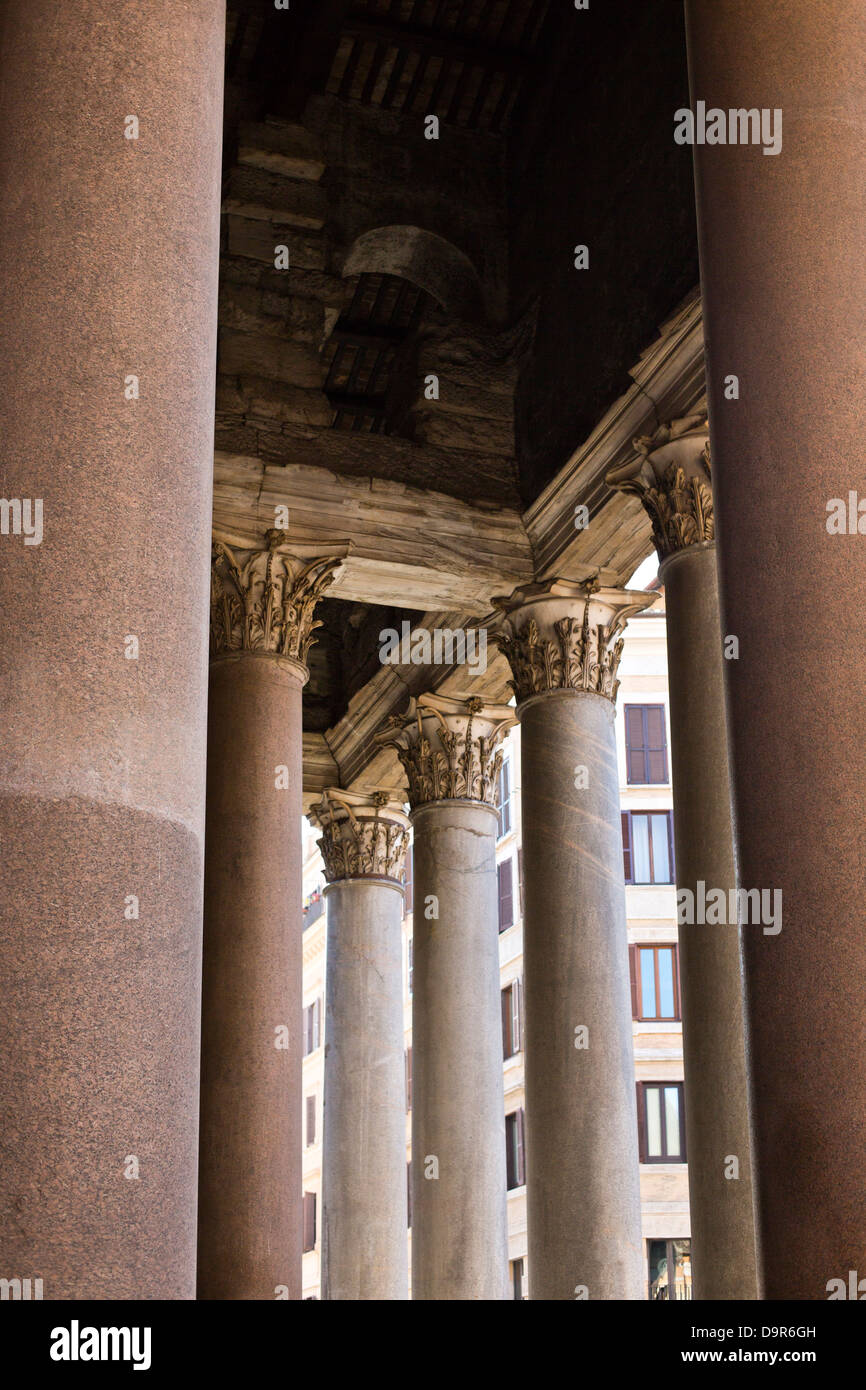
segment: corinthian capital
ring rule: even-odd
[[[635,457],[627,463],[610,471],[605,478],[609,486],[640,498],[652,522],[654,540],[660,561],[683,548],[714,540],[714,519],[708,426],[706,416],[699,415],[682,418],[661,426],[651,435],[634,439]]]
[[[310,816],[324,831],[319,842],[329,883],[351,878],[382,877],[400,881],[409,840],[410,821],[403,811],[401,802],[388,792],[360,793],[331,787],[323,792],[322,801],[311,809]]]
[[[218,537],[214,539],[212,552],[210,645],[212,658],[239,651],[262,653],[289,658],[304,664],[316,628],[322,625],[313,619],[316,602],[332,582],[341,559],[321,556],[311,560],[300,559],[284,546],[285,532],[270,530],[263,546],[249,549],[234,549]]]
[[[554,579],[516,589],[510,597],[493,600],[504,616],[497,642],[509,662],[513,677],[511,684],[519,704],[535,696],[560,691],[595,693],[615,702],[619,686],[616,676],[623,648],[622,630],[629,618],[649,605],[652,597],[643,592],[599,587],[598,581],[578,582]]]
[[[500,745],[505,733],[516,721],[514,711],[507,705],[487,704],[479,697],[450,697],[430,694],[412,700],[405,716],[392,716],[378,733],[378,741],[384,746],[394,747],[406,772],[409,784],[409,799],[413,809],[425,803],[445,799],[473,800],[495,807],[499,772],[503,754]]]

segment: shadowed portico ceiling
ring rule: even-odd
[[[700,306],[684,298],[697,281],[690,162],[670,137],[671,113],[688,99],[681,0],[609,0],[578,13],[568,0],[296,0],[279,12],[270,0],[228,0],[223,206],[216,434],[215,517],[234,532],[264,535],[278,503],[289,507],[293,534],[308,542],[347,541],[346,562],[327,602],[306,705],[305,766],[345,783],[362,774],[371,729],[417,683],[437,685],[443,672],[390,669],[371,676],[364,653],[381,628],[414,611],[418,622],[485,620],[488,598],[536,575],[602,566],[621,582],[649,550],[649,527],[637,503],[608,490],[603,476],[658,419],[692,409],[703,393]],[[591,246],[591,275],[575,271],[572,248],[579,240]],[[573,520],[577,503],[587,505],[591,525],[578,533]],[[491,692],[505,686],[498,657],[486,679]],[[425,116],[440,118],[440,140],[424,139]],[[443,384],[439,399],[424,396],[431,373]],[[287,248],[290,266],[275,266],[275,246]]]
[[[229,0],[227,77],[230,83],[256,82],[261,113],[287,117],[300,116],[307,98],[316,91],[407,115],[436,112],[444,122],[466,129],[502,133],[515,111],[541,43],[552,0],[291,0],[297,22],[292,31],[294,55],[286,54],[287,25],[272,8],[248,0]]]

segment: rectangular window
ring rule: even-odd
[[[520,980],[515,980],[501,991],[501,1005],[503,1048],[503,1058],[508,1059],[521,1051],[522,1043],[521,997],[522,989]]]
[[[316,1133],[316,1099],[315,1094],[306,1097],[306,1143],[307,1147],[311,1146],[315,1143]]]
[[[513,900],[513,879],[512,858],[510,857],[500,862],[497,867],[499,910],[499,932],[506,930],[512,926],[514,921]]]
[[[413,991],[413,937],[409,936],[407,943],[407,953],[408,967],[407,971],[408,981],[408,992],[410,996]]]
[[[679,1020],[680,1014],[677,947],[673,945],[638,945],[629,946],[633,1018],[637,1020],[652,1021]]]
[[[510,777],[510,760],[506,757],[501,764],[498,780],[499,837],[503,837],[510,832],[512,823],[510,800],[511,796]]]
[[[314,1250],[316,1243],[316,1194],[312,1192],[304,1192],[303,1197],[303,1252],[307,1253]]]
[[[405,1070],[406,1092],[406,1108],[407,1112],[411,1111],[412,1105],[412,1049],[410,1046],[405,1053]]]
[[[506,1149],[507,1187],[509,1191],[525,1184],[524,1139],[524,1112],[522,1108],[506,1115]]]
[[[515,1300],[523,1300],[525,1296],[524,1291],[524,1282],[525,1278],[524,1267],[524,1259],[521,1257],[510,1262],[510,1281],[512,1292],[512,1298]]]
[[[321,1000],[317,999],[304,1010],[304,1056],[309,1055],[320,1047],[320,1024]]]
[[[674,1163],[686,1161],[682,1082],[667,1082],[647,1083],[637,1083],[640,1153],[640,1161],[646,1163]]]
[[[627,771],[628,784],[667,784],[668,778],[665,709],[664,705],[625,705],[624,710]]]
[[[623,844],[624,872],[626,884],[671,884],[675,883],[674,870],[672,815],[670,811],[630,811],[621,813]]]

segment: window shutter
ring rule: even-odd
[[[320,1045],[320,1019],[321,999],[316,999],[312,1006],[312,1046],[311,1050],[316,1050]]]
[[[412,1171],[411,1162],[407,1162],[407,1223],[410,1230],[412,1226]]]
[[[667,755],[665,713],[664,706],[645,706],[646,726],[646,740],[647,782],[655,784],[666,783],[668,779],[667,774]]]
[[[627,779],[629,783],[643,783],[647,782],[646,769],[646,756],[644,738],[644,707],[637,705],[626,705],[625,710],[625,730],[627,765]]]
[[[631,883],[633,879],[632,872],[632,860],[630,814],[622,811],[621,815],[623,846],[624,879],[626,883]]]
[[[522,1003],[521,999],[522,981],[516,978],[511,987],[511,1013],[512,1047],[514,1053],[520,1052],[522,1048]]]
[[[672,812],[668,811],[667,816],[668,839],[669,849],[670,881],[672,884],[676,884],[676,870],[674,852],[673,818]]]
[[[315,1095],[311,1095],[306,1098],[306,1142],[308,1146],[314,1145],[316,1134],[316,1100]]]
[[[511,1033],[511,986],[501,990],[501,1019],[503,1050],[503,1060],[509,1059],[513,1054],[513,1047]]]
[[[638,945],[629,945],[629,964],[632,1008],[632,1018],[636,1020],[641,1017],[641,1013],[638,982]]]
[[[513,896],[512,873],[512,858],[510,857],[497,866],[499,898],[499,932],[504,931],[513,924]]]
[[[525,1155],[524,1132],[524,1112],[521,1107],[516,1113],[516,1127],[517,1169],[516,1175],[518,1187],[525,1184]]]
[[[407,1112],[412,1110],[412,1049],[410,1046],[405,1054],[406,1088],[406,1106]]]
[[[413,989],[413,971],[414,967],[413,958],[414,954],[413,941],[414,939],[412,935],[408,940],[408,991],[411,996]]]

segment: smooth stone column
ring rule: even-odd
[[[320,842],[325,865],[327,917],[322,1206],[322,1289],[325,1300],[390,1301],[408,1299],[408,1226],[406,1164],[406,1107],[403,1008],[402,932],[403,896],[400,878],[409,841],[409,819],[389,793],[360,794],[331,788],[312,813],[325,832]]]
[[[237,553],[219,541],[214,548],[212,607],[212,658],[209,700],[198,1270],[198,1298],[261,1300],[301,1296],[302,944],[301,940],[302,692],[315,599],[333,578],[333,561],[304,566],[282,547],[283,532],[270,532],[268,548]]]
[[[703,146],[695,151],[723,629],[739,639],[739,660],[726,662],[741,887],[782,893],[781,931],[764,923],[745,927],[744,948],[757,1214],[764,1297],[771,1299],[824,1299],[862,1265],[866,1238],[863,1156],[866,1147],[866,1057],[862,982],[866,977],[862,827],[866,821],[866,751],[862,715],[866,686],[866,538],[856,530],[857,497],[863,494],[863,442],[866,423],[866,227],[862,206],[866,187],[866,10],[860,0],[688,0],[687,13],[692,98],[723,109],[756,107],[783,112],[782,153],[766,157],[757,146]],[[855,530],[836,534],[832,498],[848,513],[849,490],[855,493]],[[738,398],[732,398],[731,374],[738,378]]]
[[[412,1295],[415,1300],[499,1300],[508,1298],[507,1194],[495,839],[499,820],[494,801],[501,754],[498,744],[515,717],[507,706],[486,706],[481,700],[428,695],[413,703],[394,740],[408,776],[414,841],[412,1198]]]
[[[206,686],[207,567],[211,512],[224,16],[221,2],[106,5],[100,0],[7,0],[2,13],[3,79],[0,88],[0,425],[3,497],[13,503],[13,533],[0,535],[0,977],[2,1277],[41,1278],[45,1300],[184,1299],[194,1297]],[[14,506],[21,503],[31,535],[15,534]],[[125,139],[127,113],[140,118],[139,140]]]
[[[641,1299],[646,1296],[641,1234],[638,1143],[614,708],[622,642],[618,635],[629,616],[647,606],[647,595],[556,580],[518,590],[498,605],[506,612],[500,644],[512,667],[520,720],[524,897],[527,1196],[529,1286],[533,1300]]]
[[[721,630],[719,612],[707,417],[695,415],[660,427],[653,436],[637,440],[636,460],[607,477],[610,484],[640,497],[651,519],[665,590],[672,749],[672,771],[677,885],[698,897],[698,884],[724,892],[726,904],[736,883]],[[757,1299],[757,1281],[739,931],[736,920],[730,925],[683,923],[679,926],[679,971],[681,983],[693,1297],[712,1300]]]

